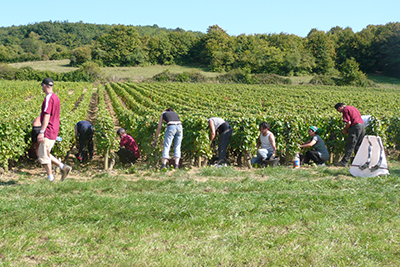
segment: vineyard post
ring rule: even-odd
[[[109,149],[107,149],[106,152],[104,162],[104,170],[107,170],[108,168],[108,161],[109,153]]]
[[[251,169],[252,169],[251,158],[251,153],[247,151],[245,151],[246,163],[248,168]]]

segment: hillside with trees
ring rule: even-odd
[[[80,66],[86,62],[94,62],[100,66],[146,66],[150,65],[193,64],[205,66],[211,71],[226,72],[233,70],[241,70],[253,74],[275,74],[285,76],[318,75],[337,75],[346,71],[354,76],[377,72],[393,76],[400,77],[400,22],[383,25],[369,25],[361,31],[356,33],[350,28],[335,27],[327,32],[312,29],[305,38],[291,34],[283,33],[230,36],[217,25],[210,26],[205,33],[188,31],[179,28],[175,29],[160,28],[156,25],[149,26],[102,25],[85,23],[53,22],[49,21],[24,26],[0,27],[0,63],[6,63],[43,60],[70,59],[71,66]]]

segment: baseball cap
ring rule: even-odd
[[[317,135],[320,131],[321,130],[317,127],[315,126],[311,126],[308,128],[312,130],[312,131],[317,133]]]
[[[45,78],[42,82],[42,84],[49,85],[49,86],[53,86],[54,85],[54,81],[50,78]]]

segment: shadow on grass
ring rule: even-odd
[[[400,79],[393,77],[386,76],[379,74],[368,74],[368,79],[369,79],[376,83],[381,84],[389,84],[400,85]]]
[[[390,176],[391,175],[393,175],[400,176],[400,169],[389,169]]]
[[[17,182],[13,181],[15,180],[10,180],[12,181],[2,182],[0,180],[0,186],[10,186],[17,185]]]

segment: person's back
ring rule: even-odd
[[[120,128],[117,132],[121,139],[119,144],[120,148],[117,154],[119,158],[122,163],[134,164],[139,157],[140,159],[140,154],[138,146],[136,142],[133,138],[132,136],[128,135],[124,129]]]
[[[87,121],[79,121],[77,124],[77,129],[79,133],[87,131],[89,129],[93,129],[93,127],[91,123]]]
[[[77,157],[80,162],[82,162],[92,158],[94,154],[93,139],[94,129],[91,123],[85,120],[86,121],[79,121],[75,126],[75,133],[76,137],[79,141],[79,153]]]

